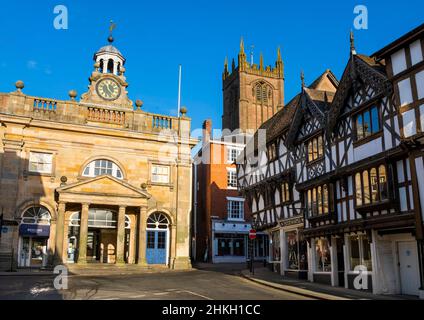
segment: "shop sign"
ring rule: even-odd
[[[303,221],[303,217],[297,217],[295,218],[287,219],[280,222],[280,226],[284,227],[289,226],[291,226],[299,224],[303,224],[304,220]]]
[[[26,224],[21,224],[19,228],[19,232],[20,236],[40,237],[44,237],[48,238],[50,235],[50,225],[46,225]]]

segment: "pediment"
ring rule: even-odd
[[[83,181],[73,184],[59,188],[57,191],[60,194],[64,193],[68,193],[94,195],[108,195],[118,197],[145,198],[151,198],[150,194],[123,181],[108,175],[104,175],[95,178]]]

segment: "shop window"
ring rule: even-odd
[[[302,270],[308,270],[307,261],[307,243],[303,236],[301,232],[295,230],[293,231],[286,232],[287,254],[286,260],[288,269],[297,271]]]
[[[373,106],[373,107],[366,110],[357,115],[356,116],[356,140],[359,141],[363,139],[367,138],[381,131],[379,110],[378,110],[377,106]]]
[[[272,260],[273,262],[277,262],[281,261],[281,257],[280,238],[280,231],[273,231],[271,235],[271,244],[272,256]]]
[[[308,163],[313,162],[322,159],[324,155],[324,150],[323,137],[324,136],[320,135],[311,139],[307,142],[308,158]]]
[[[356,202],[356,206],[359,207],[366,205],[374,204],[383,202],[389,200],[388,185],[388,181],[387,170],[385,165],[381,165],[381,166],[368,169],[355,175]]]
[[[217,245],[217,250],[216,255],[219,256],[241,256],[239,257],[245,256],[245,238],[243,235],[231,234],[215,234],[215,238]]]
[[[331,262],[330,245],[328,240],[326,239],[317,239],[315,242],[315,258],[316,271],[319,272],[331,272]]]
[[[330,212],[330,197],[331,195],[329,191],[329,187],[326,183],[325,185],[316,187],[312,189],[307,191],[307,208],[309,213],[309,217],[317,216],[327,214]]]
[[[29,166],[28,170],[32,173],[51,174],[52,172],[53,155],[51,153],[31,152],[30,153],[29,162]]]
[[[365,235],[356,235],[350,237],[350,265],[351,271],[354,271],[357,266],[365,266],[367,269],[367,271],[372,271],[371,249],[371,245],[367,236]]]

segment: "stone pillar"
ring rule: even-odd
[[[138,217],[138,265],[143,266],[147,266],[146,255],[146,234],[147,212],[147,207],[143,206],[144,207],[140,207],[140,213]]]
[[[78,264],[86,264],[87,262],[87,246],[88,226],[88,222],[89,204],[84,203],[82,206],[80,221],[79,247],[78,252]]]
[[[64,202],[59,202],[57,215],[56,228],[56,233],[55,254],[55,259],[54,264],[58,265],[63,263],[63,250],[64,244],[63,246],[64,238],[64,227],[65,215],[66,203]]]
[[[174,265],[175,260],[176,256],[176,240],[177,242],[176,235],[176,224],[173,224],[169,226],[170,228],[170,250],[170,259],[169,263],[172,268]]]
[[[117,242],[116,259],[116,263],[119,264],[124,264],[125,262],[124,256],[125,242],[125,219],[126,207],[124,206],[120,206],[119,208],[117,226]]]

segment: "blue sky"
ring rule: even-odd
[[[220,1],[85,1],[81,0],[65,1],[9,1],[2,3],[0,18],[0,92],[14,91],[14,82],[19,79],[25,81],[25,94],[68,100],[68,91],[75,88],[80,95],[87,90],[88,78],[92,70],[94,52],[107,43],[109,20],[113,19],[118,24],[114,34],[116,47],[127,57],[126,71],[130,99],[143,99],[147,111],[175,115],[177,100],[178,65],[183,64],[182,104],[188,106],[188,114],[193,120],[193,128],[199,128],[204,119],[212,118],[214,128],[221,128],[222,104],[221,76],[225,56],[237,58],[240,36],[244,37],[246,47],[255,45],[255,61],[259,61],[259,53],[263,52],[265,65],[275,64],[277,46],[281,46],[286,78],[286,103],[298,92],[300,85],[300,70],[304,69],[307,84],[312,81],[327,68],[333,70],[337,77],[341,76],[349,54],[349,32],[353,27],[353,8],[359,4],[366,5],[369,11],[369,30],[355,31],[357,52],[371,54],[424,21],[423,17],[424,2],[419,0],[391,1],[353,1],[349,0],[315,1]],[[56,30],[53,26],[54,15],[53,8],[59,4],[66,5],[69,13],[69,30]]]

